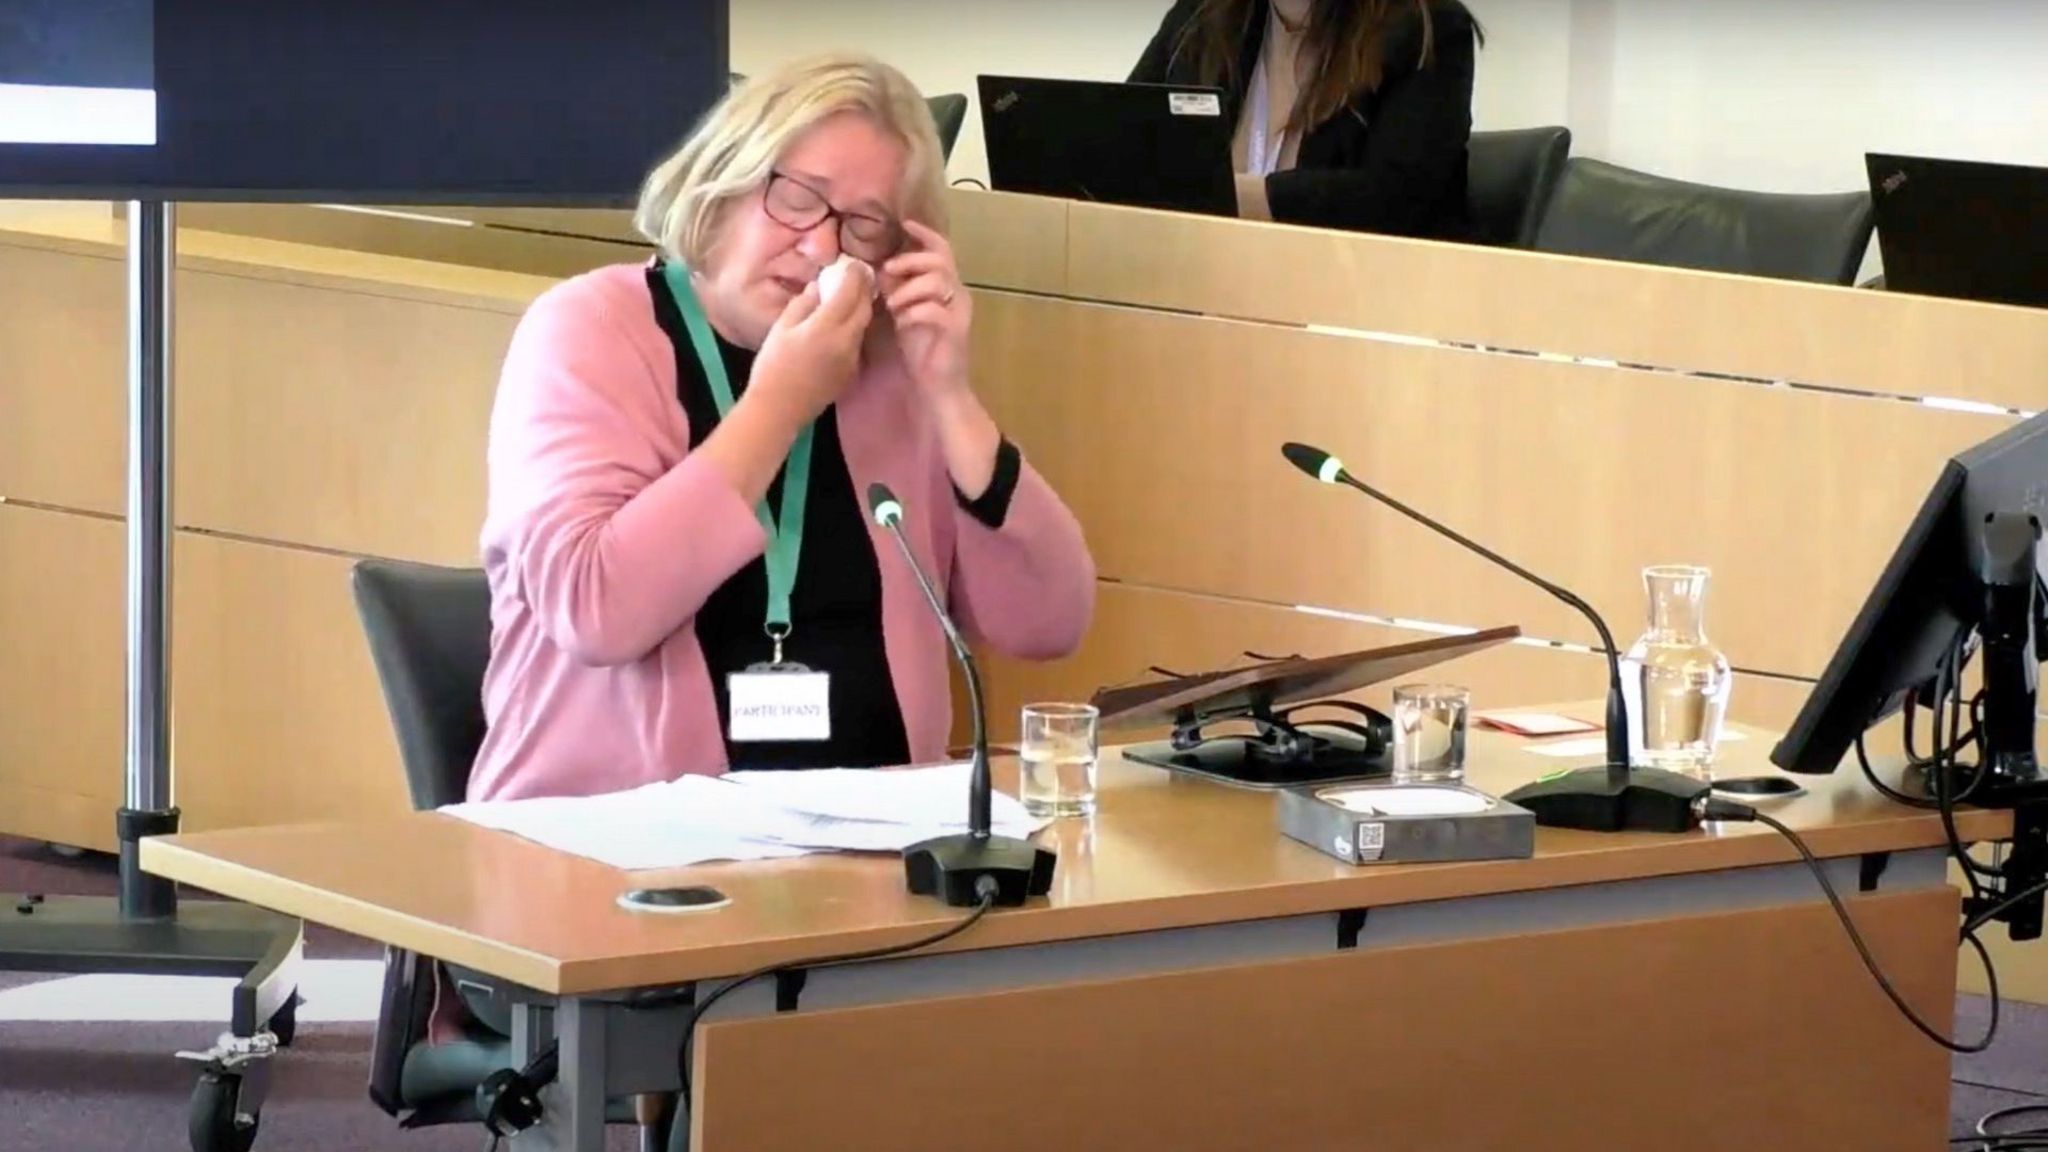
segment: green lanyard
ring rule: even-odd
[[[774,645],[773,664],[782,665],[782,642],[791,632],[791,598],[799,561],[807,500],[812,444],[812,426],[807,424],[796,434],[786,465],[779,517],[771,514],[764,498],[756,512],[769,538],[765,558],[768,588],[765,630]],[[724,363],[700,303],[690,283],[688,270],[674,261],[664,265],[665,280],[683,318],[701,366],[709,382],[721,419],[728,415],[737,402]]]

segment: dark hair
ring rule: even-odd
[[[1312,77],[1299,93],[1285,129],[1297,134],[1325,121],[1346,107],[1358,93],[1376,91],[1384,79],[1392,33],[1403,19],[1414,18],[1421,24],[1416,67],[1425,66],[1434,55],[1435,21],[1431,10],[1438,0],[1311,0],[1301,46],[1314,63]],[[1240,46],[1253,31],[1251,25],[1259,0],[1202,0],[1184,32],[1182,47],[1192,49],[1200,83],[1235,88]],[[1474,35],[1484,38],[1473,20]]]

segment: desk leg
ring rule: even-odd
[[[560,1047],[559,1079],[554,1100],[548,1104],[545,1126],[553,1136],[553,1147],[569,1152],[604,1152],[606,1142],[607,1016],[604,1004],[580,999],[561,1000],[556,1015],[556,1032]]]
[[[553,1039],[553,1013],[551,1008],[535,1002],[520,1000],[512,1004],[511,1041],[514,1056],[520,1066],[530,1063],[545,1045]]]

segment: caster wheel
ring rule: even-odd
[[[237,1073],[210,1070],[201,1074],[192,1095],[188,1125],[192,1152],[250,1152],[257,1135],[259,1116],[238,1116],[241,1078]]]
[[[288,1047],[292,1045],[296,1032],[296,1011],[301,999],[295,992],[277,1012],[268,1023],[268,1030],[275,1036],[279,1047]]]

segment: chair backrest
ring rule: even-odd
[[[490,645],[490,593],[483,571],[395,561],[361,560],[351,572],[353,594],[396,737],[413,804],[423,810],[461,801],[487,725],[480,696]]]
[[[1534,244],[1539,223],[1564,169],[1572,139],[1571,131],[1562,125],[1471,133],[1468,145],[1467,199],[1475,243],[1526,249]]]
[[[949,159],[964,122],[969,106],[967,97],[962,94],[950,93],[929,97],[927,101],[934,120],[944,156]],[[729,86],[738,86],[746,81],[745,74],[737,72],[728,72]]]
[[[969,104],[965,94],[949,93],[928,98],[928,103],[934,119],[944,155],[949,159],[964,123]]]
[[[1833,194],[1786,194],[1743,191],[1669,179],[1582,157],[1568,160],[1564,174],[1544,213],[1535,245],[1541,251],[1850,286],[1867,250],[1875,222],[1868,191]]]

